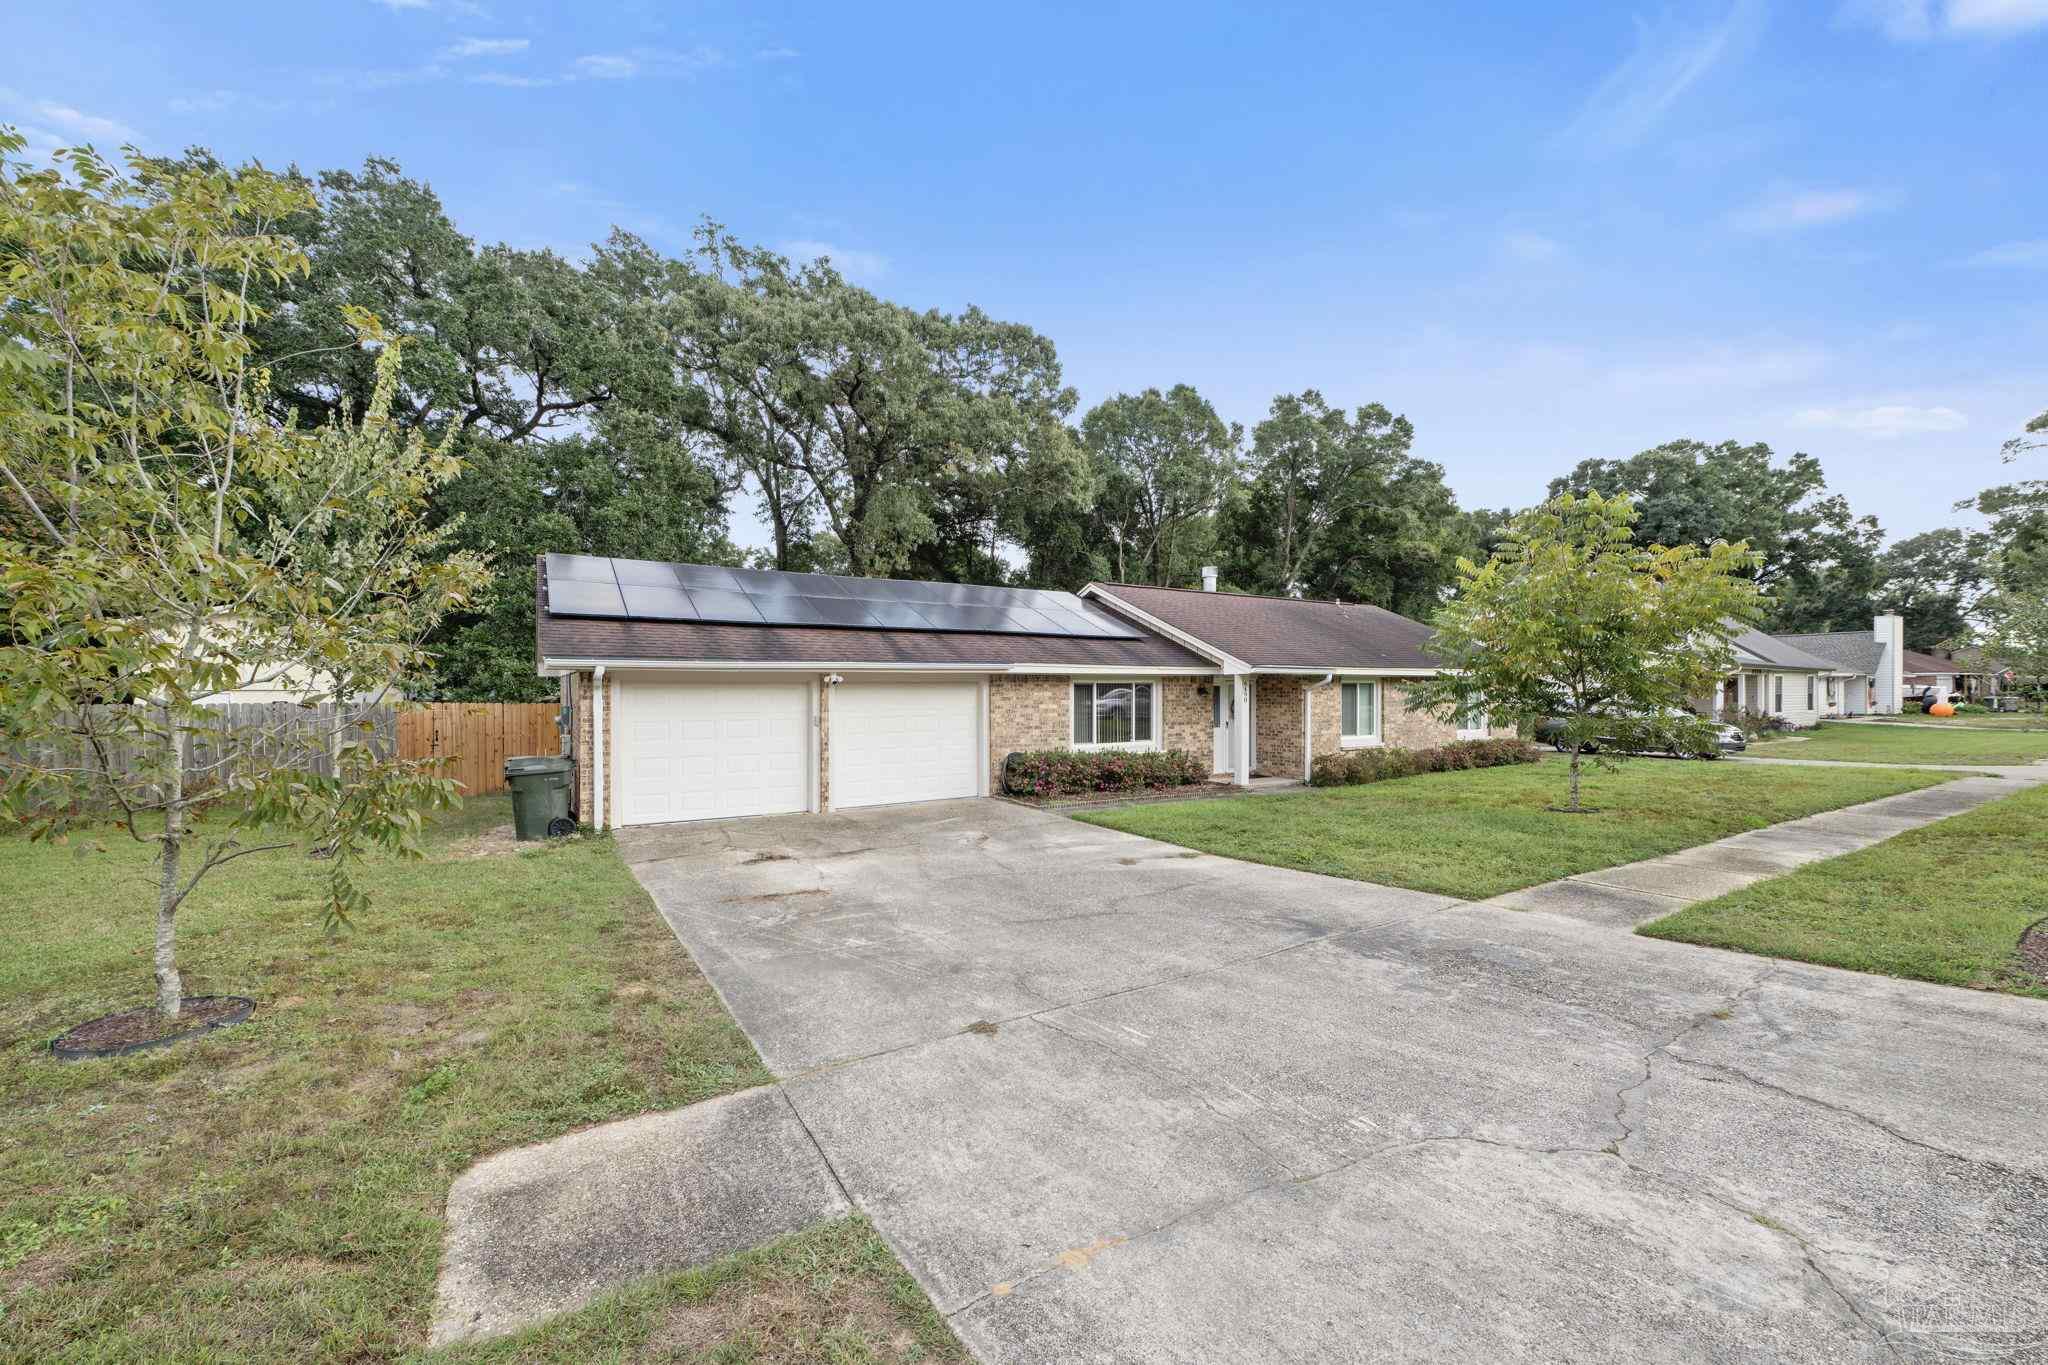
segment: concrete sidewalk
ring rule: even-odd
[[[1815,861],[1850,853],[2048,781],[2048,767],[1968,767],[1884,764],[1998,775],[1974,776],[1755,830],[1645,861],[1583,873],[1475,903],[1487,907],[1554,914],[1601,925],[1629,928],[1661,918],[1698,901],[1724,895]],[[1814,766],[1870,767],[1817,760],[1746,759],[1737,761]]]

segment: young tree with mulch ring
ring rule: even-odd
[[[209,872],[235,859],[308,841],[326,858],[330,918],[343,921],[364,903],[351,871],[371,847],[415,855],[424,815],[455,802],[455,785],[427,763],[397,760],[372,743],[371,715],[423,670],[423,634],[486,581],[479,559],[444,552],[446,529],[427,525],[428,495],[459,471],[450,448],[399,435],[389,415],[401,348],[365,313],[350,316],[361,344],[376,351],[377,394],[360,421],[304,430],[265,416],[265,374],[248,363],[253,287],[305,269],[303,256],[275,225],[305,206],[304,189],[262,171],[155,170],[131,148],[125,173],[89,149],[60,152],[58,168],[38,170],[16,161],[24,140],[0,128],[0,405],[0,599],[8,616],[0,647],[0,821],[50,841],[108,826],[158,847],[153,958],[160,1032],[170,1032],[185,1002],[176,951],[176,917]],[[282,682],[305,708],[258,724],[237,724],[221,702],[235,692]]]

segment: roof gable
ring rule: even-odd
[[[1426,649],[1434,634],[1432,627],[1376,606],[1113,583],[1090,583],[1082,596],[1129,607],[1151,620],[1254,668],[1348,670],[1435,670],[1440,662]]]

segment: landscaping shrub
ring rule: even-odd
[[[1751,739],[1788,732],[1796,728],[1786,717],[1749,710],[1744,710],[1728,718],[1727,722],[1736,725]]]
[[[1161,789],[1206,781],[1210,775],[1207,763],[1182,750],[1126,752],[1122,751],[1078,752],[1064,749],[1011,753],[1004,762],[1004,791],[1013,795],[1041,797]]]
[[[1361,785],[1424,773],[1463,770],[1537,762],[1540,753],[1516,737],[1458,741],[1435,747],[1414,750],[1384,747],[1365,748],[1318,757],[1312,764],[1310,781],[1313,786]]]

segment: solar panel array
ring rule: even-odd
[[[548,608],[553,614],[614,619],[1130,639],[1143,638],[1138,630],[1071,593],[1038,590],[782,572],[566,554],[546,555]]]

